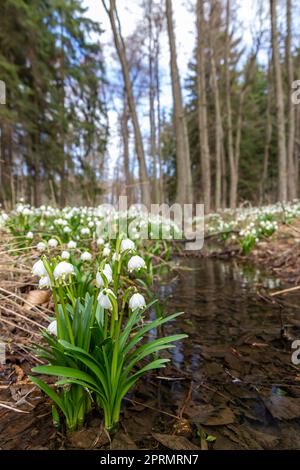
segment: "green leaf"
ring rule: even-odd
[[[35,377],[28,375],[29,379],[50,397],[57,405],[62,411],[66,416],[66,409],[63,402],[57,393],[50,387],[45,383],[39,379]]]

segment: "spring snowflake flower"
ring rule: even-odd
[[[68,251],[64,250],[63,250],[61,254],[61,258],[66,260],[70,258],[70,253]]]
[[[42,277],[48,275],[46,269],[42,260],[40,259],[34,264],[31,271],[34,276]]]
[[[104,285],[104,283],[101,273],[106,277],[108,284],[112,281],[112,270],[109,264],[105,264],[104,269],[100,272],[98,271],[96,275],[96,283],[98,287],[103,287]]]
[[[112,257],[112,261],[115,262],[115,261],[119,261],[121,257],[120,253],[115,252]]]
[[[132,257],[131,257],[128,263],[128,270],[131,272],[142,269],[146,267],[145,261],[140,256],[136,255]]]
[[[138,293],[134,293],[136,294],[133,294],[129,301],[129,308],[132,310],[141,309],[145,307],[146,306],[146,302],[144,296]]]
[[[127,250],[131,250],[131,251],[135,249],[135,243],[131,240],[127,238],[127,239],[122,240],[120,248],[121,252],[123,252]]]
[[[105,246],[102,253],[104,257],[108,257],[110,254],[111,250],[109,246]]]
[[[31,239],[33,239],[34,235],[33,232],[29,231],[26,235],[26,238]]]
[[[82,253],[80,258],[81,258],[82,261],[90,261],[92,258],[92,254],[86,251]]]
[[[103,289],[99,294],[97,299],[100,306],[104,308],[104,309],[108,309],[110,310],[112,309],[112,305],[109,297],[108,294],[111,294],[115,299],[116,297],[112,290],[110,289]]]
[[[49,288],[51,287],[51,283],[50,279],[48,275],[41,277],[39,281],[39,287],[40,289],[45,288]]]
[[[60,279],[65,280],[70,276],[75,274],[74,270],[74,266],[70,263],[63,261],[59,263],[58,263],[53,272],[54,277],[56,280]]]
[[[103,243],[105,243],[103,238],[98,238],[97,241],[97,245],[100,246],[105,244]]]
[[[48,332],[56,336],[57,336],[57,321],[55,320],[53,321],[49,324],[47,328]]]
[[[45,251],[47,246],[44,242],[39,242],[37,245],[37,250],[41,252]]]
[[[52,248],[56,248],[58,244],[58,241],[57,240],[52,238],[53,239],[49,239],[48,242],[48,246]]]
[[[71,240],[70,240],[67,245],[68,249],[75,249],[77,247],[77,243],[75,241]]]
[[[90,233],[90,232],[89,228],[85,227],[80,230],[81,235],[89,235]]]

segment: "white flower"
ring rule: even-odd
[[[46,247],[46,244],[43,242],[39,242],[37,245],[37,250],[43,252],[41,251],[45,251]]]
[[[112,270],[109,264],[105,264],[104,269],[100,272],[98,271],[96,275],[96,283],[98,287],[103,287],[104,285],[104,283],[101,273],[106,277],[108,284],[112,281]]]
[[[53,239],[49,239],[48,243],[49,247],[53,248],[57,247],[58,243],[58,241],[57,240],[52,238]]]
[[[135,243],[131,240],[127,238],[121,241],[121,245],[120,248],[121,252],[123,252],[127,250],[134,250],[135,248]]]
[[[110,254],[110,252],[111,250],[109,246],[105,246],[102,253],[104,257],[108,257]]]
[[[57,321],[55,320],[53,321],[48,325],[47,330],[52,334],[56,336],[57,336]]]
[[[99,246],[104,245],[104,239],[102,238],[98,238],[97,241],[97,245]]]
[[[67,245],[68,249],[75,249],[77,247],[77,243],[75,241],[71,240],[72,241],[69,241]]]
[[[63,231],[65,232],[63,233],[70,233],[72,231],[70,227],[69,226],[65,226]]]
[[[89,235],[90,231],[89,228],[85,227],[80,230],[81,235]]]
[[[121,257],[120,253],[115,252],[112,257],[112,261],[115,262],[115,261],[119,261]]]
[[[108,309],[110,310],[112,309],[112,305],[110,300],[108,294],[111,294],[115,299],[115,295],[111,289],[103,289],[99,294],[97,299],[100,306],[104,308],[104,309]]]
[[[26,238],[33,239],[34,235],[33,236],[33,232],[29,231],[26,235]]]
[[[82,253],[80,258],[81,258],[82,261],[89,261],[93,258],[92,257],[91,253],[90,253],[86,251]]]
[[[145,261],[140,256],[136,255],[132,257],[131,257],[128,263],[128,270],[131,272],[135,270],[138,270],[146,267]]]
[[[49,288],[51,287],[51,283],[50,279],[48,275],[44,276],[42,276],[39,281],[39,288]]]
[[[53,272],[54,277],[56,280],[59,279],[65,280],[68,276],[75,274],[74,271],[74,266],[67,262],[63,261],[59,263],[58,263]]]
[[[129,308],[133,310],[139,309],[143,308],[146,304],[145,299],[142,294],[136,293],[134,294],[133,294],[129,301]]]
[[[43,262],[41,259],[34,264],[31,271],[34,276],[43,277],[43,276],[47,276],[47,272]]]
[[[64,250],[63,250],[61,254],[61,258],[64,259],[69,259],[70,257],[70,253],[68,251]]]

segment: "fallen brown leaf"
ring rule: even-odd
[[[33,290],[28,293],[26,300],[26,305],[25,303],[24,308],[26,311],[30,311],[33,307],[44,304],[45,303],[49,301],[50,297],[50,291],[40,290]]]

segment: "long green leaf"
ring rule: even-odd
[[[32,369],[34,372],[49,375],[65,377],[78,379],[91,384],[92,385],[97,387],[97,384],[93,378],[88,374],[80,370],[62,366],[42,365],[43,366],[38,366]]]

